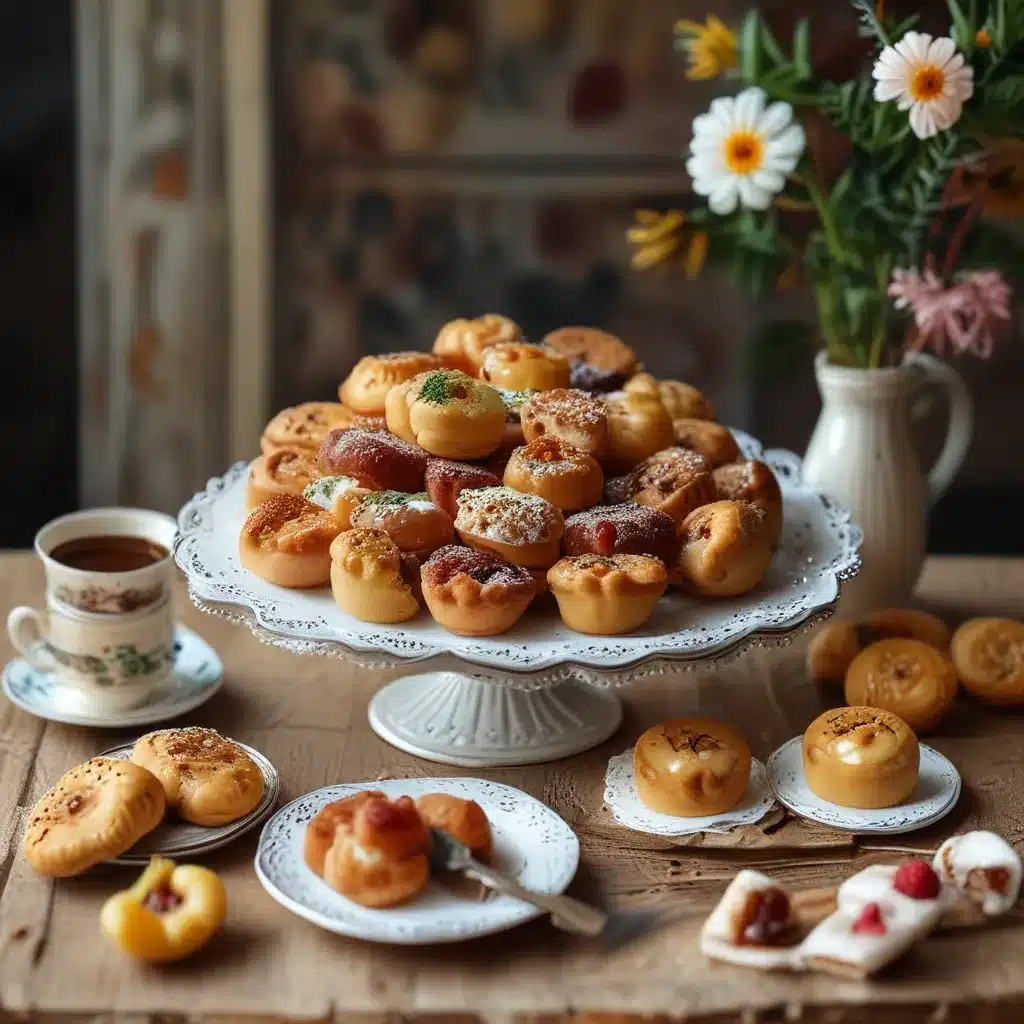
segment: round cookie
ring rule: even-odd
[[[200,727],[184,727],[153,732],[139,738],[133,746],[131,762],[154,773],[163,788],[168,804],[184,819],[199,825],[212,826],[233,822],[254,810],[263,797],[264,779],[259,767],[243,749],[212,729]]]
[[[70,770],[37,802],[29,817],[23,847],[26,860],[36,873],[48,877],[65,877],[80,874],[96,864],[122,854],[163,820],[166,804],[164,792],[158,779],[150,772],[129,762],[107,758],[95,758]]]
[[[958,628],[952,638],[950,652],[963,686],[974,697],[986,703],[1005,706],[1024,705],[1024,624],[1010,619],[988,617],[969,620]]]
[[[845,697],[847,704],[880,708],[896,714],[918,733],[934,728],[951,707],[958,688],[957,671],[947,655],[920,641],[909,639],[894,638],[878,641],[863,649],[852,661],[845,675]]]

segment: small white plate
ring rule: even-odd
[[[637,795],[634,783],[633,748],[611,758],[606,771],[604,801],[611,810],[616,822],[635,831],[664,836],[678,837],[707,832],[726,833],[739,826],[753,824],[762,819],[776,802],[769,784],[764,764],[752,758],[749,784],[739,804],[728,812],[704,817],[680,817],[652,811],[643,804]]]
[[[777,799],[790,810],[802,817],[837,828],[863,834],[899,834],[921,829],[941,819],[955,806],[961,792],[961,778],[955,766],[935,749],[921,743],[919,776],[917,785],[906,802],[896,806],[880,809],[861,809],[845,807],[819,798],[806,783],[802,761],[802,737],[798,736],[785,743],[770,756],[767,763],[768,779]]]
[[[162,722],[182,715],[206,702],[220,688],[223,677],[222,663],[216,652],[197,633],[179,624],[175,633],[175,664],[171,677],[156,690],[144,705],[114,714],[93,714],[81,709],[78,700],[69,700],[68,688],[51,674],[37,670],[20,657],[11,661],[3,669],[2,688],[9,700],[21,709],[37,717],[64,724],[106,728],[141,726]]]
[[[463,898],[438,881],[431,881],[423,893],[408,903],[387,909],[367,909],[338,894],[307,867],[302,856],[305,825],[327,804],[362,790],[377,789],[393,798],[441,792],[476,801],[488,815],[494,839],[494,865],[531,890],[555,895],[564,891],[574,876],[579,862],[579,841],[567,824],[553,811],[532,796],[506,785],[475,778],[419,778],[337,785],[320,789],[296,800],[279,810],[264,828],[255,859],[256,874],[270,896],[293,913],[329,931],[368,941],[409,945],[457,942],[502,931],[539,916],[542,912],[523,902],[500,894],[484,901]]]
[[[221,848],[262,823],[271,813],[279,796],[280,784],[277,770],[262,753],[236,740],[231,740],[248,754],[258,766],[264,778],[264,791],[260,802],[254,810],[236,821],[217,826],[201,826],[177,818],[170,810],[164,822],[141,839],[127,851],[108,862],[127,865],[146,865],[152,856],[179,857],[196,857]],[[129,760],[135,740],[107,750],[96,756]]]

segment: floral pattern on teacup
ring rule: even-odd
[[[53,597],[62,602],[83,611],[95,613],[120,614],[132,612],[161,602],[166,598],[166,588],[161,584],[144,589],[134,588],[125,589],[90,586],[74,588],[65,584],[58,584],[53,591]]]
[[[82,675],[91,676],[91,682],[98,686],[110,686],[124,683],[157,673],[174,662],[174,652],[171,647],[160,645],[149,651],[140,652],[135,644],[126,644],[104,649],[104,657],[88,654],[76,654],[64,651],[44,641],[44,650],[58,664]]]

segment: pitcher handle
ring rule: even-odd
[[[972,437],[974,416],[973,401],[963,377],[947,363],[933,356],[923,353],[911,353],[906,358],[907,362],[919,368],[927,382],[940,385],[947,393],[950,403],[949,421],[945,440],[940,454],[928,474],[929,502],[933,506],[948,489],[958,474],[966,457]]]
[[[54,669],[55,663],[46,653],[42,642],[45,634],[44,620],[42,614],[30,606],[17,606],[10,611],[7,620],[7,630],[11,643],[30,665],[38,671],[49,672]]]

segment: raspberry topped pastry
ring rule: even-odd
[[[459,496],[455,528],[463,542],[471,547],[491,552],[511,563],[533,569],[546,569],[558,559],[564,521],[561,511],[550,502],[536,495],[521,493],[507,487],[462,490]]]
[[[514,451],[505,467],[504,480],[505,485],[523,493],[538,494],[565,512],[589,508],[601,500],[603,489],[603,475],[599,464],[591,455],[554,436],[543,436]]]
[[[570,373],[569,363],[565,356],[549,347],[521,342],[502,342],[488,348],[484,353],[478,376],[497,388],[517,390],[529,389],[544,391],[568,386]]]
[[[444,325],[436,337],[433,347],[434,353],[446,367],[460,370],[475,377],[481,367],[486,350],[496,344],[508,342],[525,342],[525,337],[517,324],[509,318],[496,314],[487,314],[474,319],[456,319]]]
[[[604,400],[584,391],[572,389],[555,389],[532,396],[521,408],[522,429],[526,441],[533,441],[544,435],[554,435],[598,459],[604,457],[608,441],[608,420]]]
[[[673,563],[678,545],[675,522],[667,514],[650,507],[631,503],[601,506],[577,513],[567,518],[563,540],[563,554],[568,555],[594,554],[604,556],[619,554],[649,555],[660,559],[667,566]]]
[[[325,475],[349,477],[369,490],[395,490],[413,493],[421,490],[428,457],[425,451],[391,434],[361,429],[352,429],[345,431],[331,431],[319,450],[318,465]]]
[[[441,364],[437,356],[426,352],[407,351],[381,355],[369,355],[359,360],[339,389],[339,396],[343,404],[362,416],[380,417],[384,414],[386,394],[392,387],[423,372],[439,368]]]
[[[424,601],[435,620],[450,632],[466,636],[487,636],[504,632],[515,624],[534,598],[537,588],[534,578],[526,568],[509,564],[488,551],[454,545],[450,545],[435,552],[422,566],[421,578]]]

